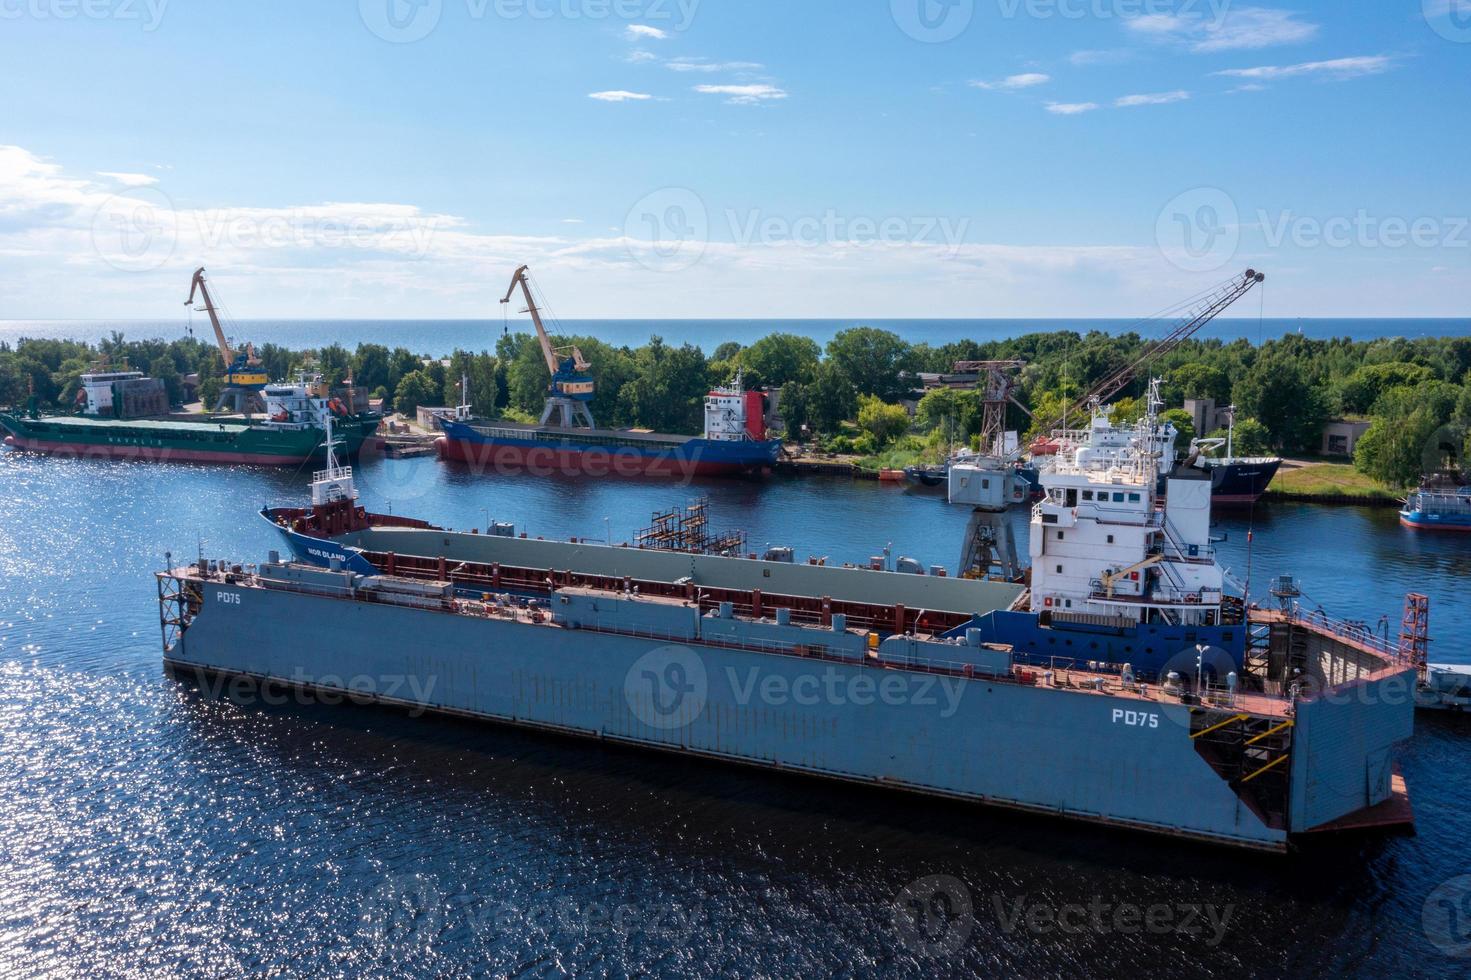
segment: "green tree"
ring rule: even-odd
[[[1188,451],[1189,444],[1196,436],[1193,417],[1182,409],[1170,409],[1160,413],[1160,420],[1174,424],[1177,433],[1176,450],[1182,454]]]
[[[389,349],[385,345],[370,343],[360,343],[357,347],[352,360],[352,369],[354,378],[357,384],[374,392],[380,387],[387,388],[392,381],[392,373]]]
[[[1187,399],[1211,399],[1220,404],[1226,404],[1231,396],[1231,383],[1226,371],[1219,366],[1201,361],[1196,361],[1182,365],[1167,374],[1168,403]]]
[[[199,388],[199,396],[202,407],[206,412],[213,411],[218,404],[223,385],[222,380],[219,376],[210,376],[202,379]]]
[[[838,432],[843,422],[852,418],[857,413],[857,391],[843,371],[830,361],[826,361],[821,364],[809,389],[809,421],[820,433],[833,434]]]
[[[1355,448],[1355,468],[1384,483],[1399,487],[1414,486],[1421,477],[1442,470],[1464,447],[1464,435],[1453,422],[1460,390],[1443,382],[1434,381],[1415,387],[1402,386],[1389,389],[1372,405],[1372,423]]]
[[[1341,383],[1340,394],[1343,411],[1351,413],[1360,414],[1368,412],[1384,392],[1395,387],[1417,387],[1434,379],[1434,371],[1421,365],[1402,362],[1363,365]]]
[[[982,407],[978,391],[947,388],[937,388],[926,393],[918,403],[915,416],[915,422],[921,431],[929,432],[939,429],[948,437],[962,442],[979,429],[982,419]]]
[[[787,437],[791,439],[801,439],[803,426],[810,424],[810,393],[808,387],[798,382],[787,382],[780,390],[778,405],[779,413],[784,423]]]
[[[428,371],[418,370],[409,373],[400,379],[395,391],[393,409],[407,416],[413,416],[420,405],[432,405],[442,393],[442,388]]]
[[[1271,452],[1271,438],[1267,429],[1257,420],[1250,418],[1237,419],[1231,438],[1231,447],[1234,454],[1240,456],[1264,456]],[[1222,428],[1209,433],[1207,438],[1226,440],[1228,436],[1228,429]],[[1182,448],[1189,443],[1181,443]]]
[[[183,398],[182,379],[172,358],[166,355],[156,358],[148,367],[147,375],[162,382],[165,388],[170,405],[175,405],[181,403]]]
[[[1275,446],[1290,451],[1310,450],[1318,445],[1323,425],[1328,415],[1325,394],[1314,385],[1298,359],[1288,352],[1260,357],[1237,383],[1234,390],[1236,404],[1242,412],[1265,425]]]
[[[827,346],[828,357],[847,378],[859,394],[872,395],[886,401],[896,401],[912,388],[912,383],[901,378],[902,373],[913,369],[914,357],[912,348],[895,333],[870,327],[856,327],[839,332]]]
[[[774,333],[760,339],[739,353],[738,361],[742,368],[751,371],[765,386],[780,387],[791,381],[809,383],[814,377],[820,360],[821,350],[816,342],[806,337],[784,333]]]
[[[675,348],[666,344],[656,335],[650,343],[634,353],[635,376],[623,386],[619,394],[619,402],[636,425],[673,433],[693,433],[701,430],[703,421],[703,400],[708,391],[707,363],[700,349],[688,343]]]
[[[873,396],[860,396],[857,417],[857,423],[860,429],[872,436],[877,445],[882,447],[909,430],[910,418],[907,411],[900,405],[888,404]]]

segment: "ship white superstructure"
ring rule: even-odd
[[[1212,625],[1221,623],[1225,574],[1216,562],[1210,536],[1211,486],[1209,476],[1191,468],[1167,473],[1164,501],[1157,491],[1162,452],[1171,452],[1174,436],[1172,426],[1167,433],[1158,421],[1158,384],[1151,384],[1148,410],[1126,440],[1113,435],[1111,427],[1099,431],[1106,439],[1064,443],[1052,468],[1040,474],[1044,497],[1033,509],[1030,539],[1032,611],[1106,616],[1125,621]]]

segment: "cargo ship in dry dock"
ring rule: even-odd
[[[523,293],[551,379],[543,413],[538,425],[471,417],[468,403],[440,422],[444,433],[435,443],[442,459],[469,464],[478,472],[559,472],[571,474],[668,477],[763,474],[774,466],[780,453],[780,440],[766,438],[763,393],[743,390],[738,376],[733,385],[717,387],[704,398],[704,436],[696,437],[631,430],[600,429],[595,426],[589,405],[596,393],[590,365],[576,347],[554,348],[532,294],[526,265],[517,268],[502,304],[508,303],[519,286]]]
[[[1410,819],[1405,785],[1395,772],[1395,747],[1411,734],[1415,671],[1398,648],[1292,607],[1248,610],[1220,596],[1221,574],[1207,551],[1209,494],[1197,475],[1184,474],[1161,505],[1155,494],[1154,458],[1144,449],[1138,457],[1075,458],[1048,475],[1048,496],[1034,509],[1031,584],[802,563],[625,546],[446,530],[415,519],[371,514],[357,500],[351,468],[333,464],[313,477],[311,507],[263,510],[298,558],[250,564],[203,560],[158,574],[165,663],[177,677],[236,676],[600,740],[1275,852],[1328,832],[1404,826]]]

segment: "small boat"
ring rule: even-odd
[[[1471,486],[1462,485],[1457,487],[1426,485],[1408,496],[1399,514],[1400,521],[1404,526],[1415,529],[1471,532]]]
[[[904,468],[903,473],[904,478],[912,485],[923,488],[940,488],[946,484],[949,467],[948,463],[909,466]]]

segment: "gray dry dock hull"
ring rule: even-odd
[[[164,654],[176,671],[248,675],[309,689],[352,690],[363,698],[668,750],[1263,849],[1285,849],[1288,831],[1268,827],[1194,749],[1187,710],[1178,705],[1120,712],[1121,701],[1098,693],[1040,688],[847,662],[826,661],[711,645],[707,638],[673,641],[446,614],[438,611],[206,581],[193,620]],[[291,623],[290,642],[279,642],[283,623]]]

